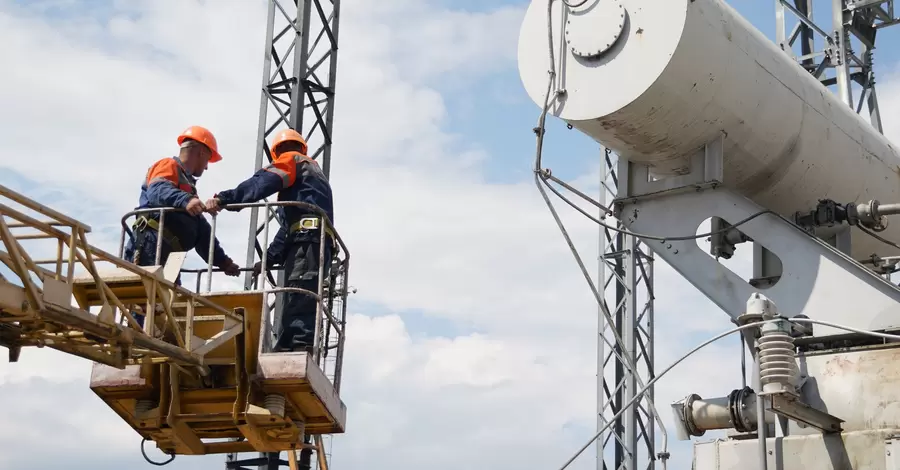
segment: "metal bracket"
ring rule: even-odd
[[[761,393],[757,396],[765,401],[765,409],[781,416],[816,428],[825,433],[841,432],[843,420],[805,404],[789,393],[781,392],[774,393]]]
[[[781,311],[814,319],[831,321],[866,330],[878,330],[900,327],[900,289],[864,267],[851,258],[782,218],[766,212],[742,224],[737,228],[769,255],[768,266],[781,269],[776,272],[766,272],[769,282],[752,285],[702,250],[694,239],[680,240],[647,241],[647,246],[736,321],[744,311],[746,302],[754,292],[763,292],[778,305]],[[616,200],[616,216],[632,233],[659,236],[685,237],[694,234],[705,220],[715,216],[733,224],[764,211],[759,205],[721,185],[722,139],[717,139],[703,149],[702,165],[695,165],[687,175],[645,183],[635,177],[647,173],[647,167],[621,159],[619,165],[627,168],[627,184]],[[846,333],[846,331],[827,327],[816,327],[819,337]]]
[[[634,163],[620,157],[617,164],[619,179],[617,199],[629,199],[633,201],[640,199],[694,190],[699,190],[710,187],[715,188],[723,183],[724,133],[717,138],[704,146],[690,157],[690,169],[686,174],[653,180],[651,178],[651,167],[647,165]]]

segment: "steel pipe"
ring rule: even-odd
[[[758,414],[760,401],[752,389],[747,388],[735,390],[726,396],[705,399],[695,394],[688,396],[677,405],[678,422],[684,423],[685,436],[701,436],[711,430],[733,429],[739,432],[753,432],[757,430],[760,418]],[[770,424],[775,422],[774,414],[764,412],[766,422]]]

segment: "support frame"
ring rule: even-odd
[[[608,324],[598,305],[597,429],[606,425],[608,418],[616,413],[635,396],[637,382],[647,383],[655,377],[654,344],[654,255],[640,239],[600,226],[600,236],[598,276],[607,303],[613,305],[612,314],[615,324]],[[637,405],[629,408],[604,435],[597,439],[597,469],[655,469],[655,416],[649,407]],[[600,185],[600,204],[605,205],[629,184],[619,176],[619,167],[611,151],[605,148]],[[616,343],[613,331],[618,332],[625,344],[625,351]],[[626,358],[635,365],[637,370],[633,370],[619,356]],[[646,395],[652,402],[654,395],[652,386]],[[617,227],[624,228],[621,222],[617,221]]]
[[[694,164],[689,175],[679,176],[676,182],[654,181],[643,188],[664,188],[643,193],[628,188],[614,201],[615,211],[631,233],[661,235],[670,234],[673,238],[695,233],[706,219],[717,217],[731,224],[756,216],[737,228],[756,245],[777,256],[780,263],[768,263],[766,275],[776,277],[769,283],[757,283],[742,278],[700,248],[695,239],[667,239],[648,242],[655,253],[718,306],[736,322],[744,311],[746,299],[756,292],[764,294],[792,316],[799,315],[867,330],[890,330],[900,327],[900,289],[832,246],[792,223],[789,219],[766,211],[752,201],[721,185],[724,135],[699,149],[693,160]],[[638,182],[647,172],[645,165],[624,161],[619,166],[620,178]],[[847,332],[829,327],[816,327],[816,337],[843,336]],[[770,272],[773,267],[781,272]],[[764,271],[757,265],[757,272]]]

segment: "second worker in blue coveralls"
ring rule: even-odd
[[[184,211],[168,211],[164,218],[160,265],[164,265],[171,251],[183,252],[194,249],[204,260],[222,269],[228,276],[238,276],[240,268],[225,253],[218,240],[211,236],[211,228],[203,213],[206,209],[197,194],[196,179],[202,175],[210,163],[221,160],[215,138],[209,130],[199,126],[192,126],[184,131],[177,139],[180,149],[179,156],[164,158],[154,163],[148,171],[142,184],[138,209],[173,207]],[[129,240],[124,253],[125,259],[141,266],[152,266],[156,264],[156,250],[159,228],[159,212],[139,213],[134,228],[134,238]],[[214,243],[214,260],[208,260],[209,242]],[[143,315],[135,319],[143,326]]]
[[[208,212],[215,214],[225,205],[255,202],[277,193],[279,202],[294,201],[308,203],[323,210],[333,225],[334,221],[332,191],[329,182],[317,163],[307,156],[307,144],[298,132],[288,129],[278,133],[272,145],[272,163],[259,171],[233,189],[220,192],[206,203]],[[318,222],[317,227],[303,224],[311,219],[319,219],[320,215],[306,208],[285,206],[277,210],[281,226],[267,252],[266,265],[283,264],[287,278],[285,283],[286,287],[298,288],[317,293],[319,281],[321,230],[326,228],[326,223]],[[281,332],[275,346],[275,352],[305,350],[310,353],[315,341],[316,299],[303,293],[288,292],[282,313]],[[331,264],[332,248],[332,238],[328,235],[325,239],[323,278],[328,279]]]

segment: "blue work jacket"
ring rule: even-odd
[[[186,208],[192,198],[197,197],[196,180],[185,168],[178,157],[160,159],[148,171],[141,189],[138,209],[165,207]],[[210,264],[208,257],[211,234],[211,226],[202,214],[193,216],[185,212],[170,211],[166,213],[163,229],[176,237],[182,250],[187,251],[194,249],[203,260]],[[211,263],[215,266],[222,266],[232,261],[225,253],[217,239],[213,238],[214,248],[214,258]],[[143,214],[149,218],[159,221],[159,212]]]
[[[307,203],[321,208],[333,225],[334,221],[332,187],[316,162],[299,152],[284,152],[269,165],[261,169],[233,189],[220,192],[215,196],[224,205],[256,202],[277,193],[279,202],[294,201]],[[307,209],[296,207],[279,207],[277,211],[281,226],[267,252],[267,263],[284,263],[286,243],[288,239],[288,228],[302,218],[321,215]],[[310,235],[298,234],[291,234],[291,240],[297,240]]]

